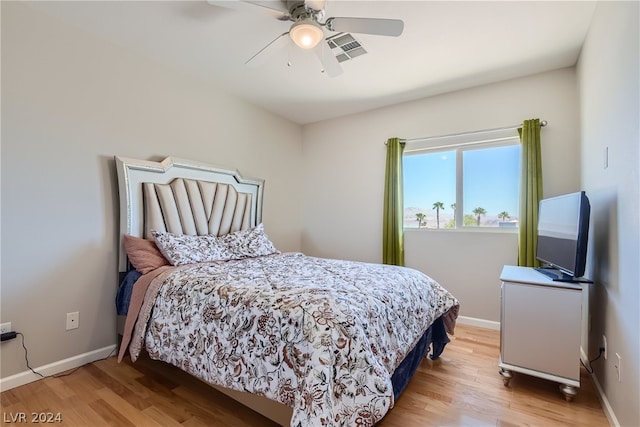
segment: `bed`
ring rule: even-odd
[[[453,332],[460,303],[433,279],[415,270],[403,267],[311,257],[301,253],[281,253],[271,241],[262,223],[264,180],[243,177],[236,171],[187,160],[170,158],[157,162],[115,157],[120,199],[120,235],[119,268],[121,280],[117,298],[118,332],[121,337],[119,360],[128,355],[134,362],[143,350],[152,358],[170,363],[219,389],[223,392],[281,425],[302,426],[376,425],[392,407],[424,357],[438,358]]]

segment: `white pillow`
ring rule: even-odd
[[[164,232],[152,231],[157,246],[166,259],[174,266],[197,263],[219,261],[225,261],[233,259],[233,255],[221,241],[216,236],[210,235],[197,236],[195,235],[181,235]]]
[[[273,244],[265,233],[263,224],[262,223],[255,227],[245,230],[239,231],[218,237],[232,255],[232,259],[243,259],[280,253]]]

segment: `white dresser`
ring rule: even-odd
[[[505,386],[508,386],[514,371],[558,382],[567,401],[571,401],[580,387],[580,351],[581,337],[582,297],[583,286],[579,283],[557,282],[530,267],[504,266],[501,275],[501,347],[499,365]]]

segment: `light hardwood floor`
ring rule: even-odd
[[[392,411],[379,423],[379,427],[446,426],[609,426],[589,376],[582,368],[582,386],[576,399],[570,403],[564,400],[556,383],[516,374],[508,387],[504,387],[498,371],[499,332],[458,324],[454,337],[439,361],[425,360]],[[199,381],[168,365],[144,358],[135,363],[124,362],[119,365],[114,357],[85,366],[66,377],[49,378],[1,393],[2,425],[24,424],[9,421],[24,412],[29,424],[33,413],[59,413],[62,421],[56,425],[74,426],[275,426],[272,422],[245,408]]]

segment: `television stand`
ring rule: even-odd
[[[583,288],[582,284],[555,281],[534,268],[510,266],[504,266],[501,275],[501,315],[499,372],[503,379],[504,386],[508,386],[514,373],[526,374],[560,383],[560,390],[567,401],[572,401],[578,392],[580,385],[580,350]]]

